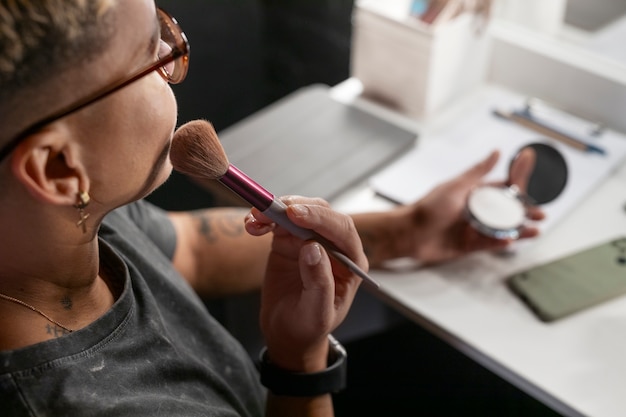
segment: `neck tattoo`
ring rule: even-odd
[[[74,331],[73,330],[63,325],[35,307],[25,302],[13,297],[0,293],[0,298],[4,299],[11,302],[21,305],[37,313],[43,317],[50,322],[70,333]]]

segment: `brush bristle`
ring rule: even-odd
[[[210,122],[203,120],[194,120],[183,125],[175,132],[172,144],[170,156],[174,169],[182,173],[201,179],[219,179],[226,173],[229,167],[229,162],[215,130]]]

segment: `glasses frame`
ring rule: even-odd
[[[157,6],[157,14],[162,27],[164,22],[176,39],[176,45],[170,45],[172,51],[146,67],[135,72],[129,76],[116,81],[67,106],[36,122],[23,130],[7,143],[0,151],[0,162],[4,160],[25,138],[40,130],[47,125],[82,109],[114,93],[151,73],[156,71],[171,84],[177,84],[183,81],[186,75],[189,63],[189,55],[190,47],[187,38],[175,18]],[[170,75],[164,68],[167,64],[180,59],[181,68]],[[173,74],[177,78],[172,78]]]

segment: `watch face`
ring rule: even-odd
[[[470,194],[467,201],[466,209],[469,221],[472,226],[482,233],[495,238],[501,239],[518,238],[520,229],[524,224],[526,217],[526,209],[518,191],[514,187],[496,186],[481,186],[474,189]]]

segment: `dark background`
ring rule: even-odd
[[[212,122],[218,132],[298,88],[315,83],[323,83],[333,86],[349,77],[352,0],[158,0],[157,4],[175,17],[187,35],[191,45],[190,66],[187,79],[181,84],[173,86],[179,105],[179,124],[195,119],[206,119]],[[210,195],[175,172],[166,184],[150,196],[150,200],[165,208],[177,210],[204,207],[214,202]]]
[[[184,83],[173,87],[179,101],[179,124],[198,118],[210,119],[218,132],[298,88],[315,83],[336,84],[349,77],[352,0],[157,0],[158,4],[178,19],[191,44],[190,71]],[[345,342],[349,355],[349,389],[335,396],[336,417],[351,416],[521,416],[546,417],[558,415],[466,357],[432,335],[393,311],[388,310],[394,324],[387,330]],[[168,182],[148,198],[162,207],[175,210],[205,207],[215,203],[213,197],[175,172]],[[233,303],[223,306],[218,300],[208,305],[217,319],[223,319],[225,310],[233,311]],[[239,308],[235,299],[234,309],[249,312],[249,299],[244,299]],[[256,317],[245,317],[240,320],[256,320]]]

